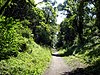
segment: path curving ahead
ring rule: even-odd
[[[63,73],[67,72],[71,71],[70,70],[69,66],[65,64],[65,63],[62,57],[58,56],[55,56],[59,53],[56,52],[54,53],[53,54],[51,63],[49,67],[45,73],[42,75],[66,75]]]

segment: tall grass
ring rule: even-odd
[[[34,44],[34,46],[33,46],[30,44],[32,50],[31,53],[27,51],[25,52],[20,53],[20,51],[17,57],[10,57],[10,59],[5,60],[1,60],[0,63],[0,75],[41,75],[47,66],[48,62],[49,63],[51,55],[50,56],[50,52],[48,48],[45,48],[41,47],[33,42]]]

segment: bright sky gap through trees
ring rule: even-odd
[[[57,20],[57,24],[59,24],[64,20],[65,16],[66,15],[60,14],[64,11],[59,11],[58,14]],[[65,1],[63,0],[56,0],[57,2],[57,4],[55,6],[59,4],[61,4]],[[36,4],[44,0],[35,0],[35,2]],[[51,1],[53,2],[54,0]]]

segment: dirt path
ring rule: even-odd
[[[64,75],[65,72],[69,72],[70,70],[69,66],[65,64],[64,60],[62,59],[63,58],[55,55],[59,53],[56,52],[56,53],[52,53],[56,56],[52,56],[52,60],[51,64],[47,70],[43,75]]]

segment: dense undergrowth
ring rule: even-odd
[[[7,18],[3,16],[0,16],[0,42],[1,40],[0,45],[0,75],[38,75],[42,74],[50,60],[51,55],[50,54],[50,49],[45,47],[42,47],[35,43],[33,39],[33,35],[34,36],[31,31],[28,27],[28,23],[29,24],[31,23],[27,20],[22,21],[16,20],[15,20],[12,18]]]
[[[59,55],[58,56],[64,57],[66,64],[70,66],[70,69],[73,71],[64,73],[67,75],[67,74],[70,75],[100,75],[100,65],[99,67],[100,63],[100,56],[99,54],[98,56],[99,52],[96,53],[94,52],[99,49],[99,46],[95,48],[96,50],[94,51],[92,50],[90,51],[86,50],[86,52],[82,53],[84,52],[79,52],[75,54],[75,52],[72,53],[72,55],[70,51],[65,51],[67,50],[65,49],[62,50],[62,48],[59,52]],[[93,52],[93,53],[91,56],[90,53]],[[94,56],[92,58],[92,55],[96,55]],[[69,54],[67,53],[69,52]]]
[[[70,66],[73,70],[70,75],[81,75],[79,74],[84,75],[100,75],[99,72],[100,74],[100,53],[99,55],[100,51],[99,53],[100,45],[99,43],[98,44],[99,41],[99,39],[97,39],[98,42],[95,42],[96,43],[98,43],[94,46],[90,46],[94,44],[94,43],[92,44],[93,43],[85,44],[83,47],[81,44],[81,47],[77,46],[78,47],[73,46],[68,49],[66,50],[68,51],[64,50],[62,51],[60,55],[62,55],[66,57],[64,58],[68,61],[66,61]]]
[[[78,45],[77,40],[78,42],[77,38],[78,39],[77,37],[74,41],[75,43],[71,46],[67,47],[67,48],[62,50],[61,48],[62,51],[60,51],[60,56],[65,56],[65,57],[67,61],[67,63],[69,63],[72,67],[74,70],[72,75],[78,75],[78,71],[80,73],[82,74],[80,75],[100,75],[99,72],[100,74],[100,39],[98,35],[92,36],[92,38],[90,34],[87,38],[88,39],[85,39],[83,43],[79,43]],[[84,64],[81,68],[80,66],[80,63],[86,64],[88,66],[84,66]],[[75,73],[76,71],[77,73]],[[77,62],[78,61],[80,62]]]
[[[84,60],[86,63],[92,64],[99,60],[100,58],[100,51],[99,53],[100,47],[100,40],[99,36],[94,36],[90,38],[90,35],[89,38],[88,38],[83,42],[85,43],[79,44],[74,44],[66,49],[67,51],[66,50],[65,55],[70,56],[68,55],[73,55]]]
[[[27,52],[21,53],[19,53],[17,57],[10,57],[10,59],[5,60],[1,60],[0,63],[0,75],[41,75],[47,66],[47,64],[48,64],[50,60],[50,56],[49,51],[47,48],[41,48],[41,47],[37,45],[36,47],[36,44],[33,48],[32,53],[31,54]]]

